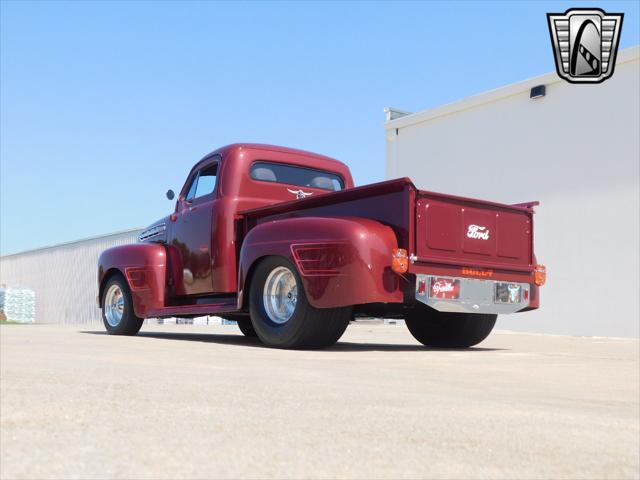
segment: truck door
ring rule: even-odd
[[[177,280],[176,293],[183,295],[193,295],[213,293],[211,245],[212,239],[212,222],[216,201],[216,183],[218,164],[217,160],[205,164],[198,170],[191,175],[186,188],[181,195],[177,203],[171,237],[171,244],[174,248],[170,250],[179,257],[171,262],[178,270],[173,277]]]

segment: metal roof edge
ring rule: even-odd
[[[464,98],[460,100],[404,116],[384,123],[385,130],[401,128],[428,121],[435,118],[455,113],[529,91],[533,87],[542,84],[549,85],[565,81],[554,71],[548,73]],[[619,51],[617,56],[616,65],[627,63],[640,59],[640,44]]]
[[[17,256],[60,247],[67,246],[79,243],[87,242],[99,239],[136,232],[144,230],[144,228],[135,228],[114,232],[109,234],[97,235],[76,240],[68,241],[57,244],[40,247],[35,248],[17,252],[4,255],[0,256],[0,259],[5,259],[11,257]]]

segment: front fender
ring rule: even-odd
[[[104,285],[111,274],[118,273],[122,275],[128,283],[131,291],[134,310],[138,317],[145,318],[147,312],[164,307],[165,301],[166,255],[165,245],[153,243],[140,243],[114,247],[101,252],[98,263],[99,303],[102,297]]]
[[[370,303],[403,302],[400,277],[391,270],[392,249],[397,247],[397,240],[392,228],[373,220],[354,217],[302,217],[271,221],[256,226],[246,235],[240,254],[238,295],[238,307],[242,309],[245,286],[254,266],[263,257],[274,255],[285,257],[296,266],[309,302],[316,308],[329,308]]]

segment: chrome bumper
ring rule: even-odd
[[[416,281],[415,299],[439,311],[446,312],[501,314],[508,314],[517,312],[529,306],[530,296],[530,284],[526,283],[486,280],[457,277],[446,277],[460,282],[459,297],[455,299],[451,298],[435,298],[430,296],[431,290],[431,278],[443,278],[439,276],[434,276],[417,274]],[[494,302],[497,283],[508,283],[512,285],[520,285],[521,289],[520,301],[516,303],[498,303]],[[420,288],[421,282],[425,282],[426,288],[422,293]]]

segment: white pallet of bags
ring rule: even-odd
[[[29,288],[11,287],[0,288],[0,308],[5,314],[7,321],[19,323],[35,323],[35,311],[36,305],[35,292]]]

